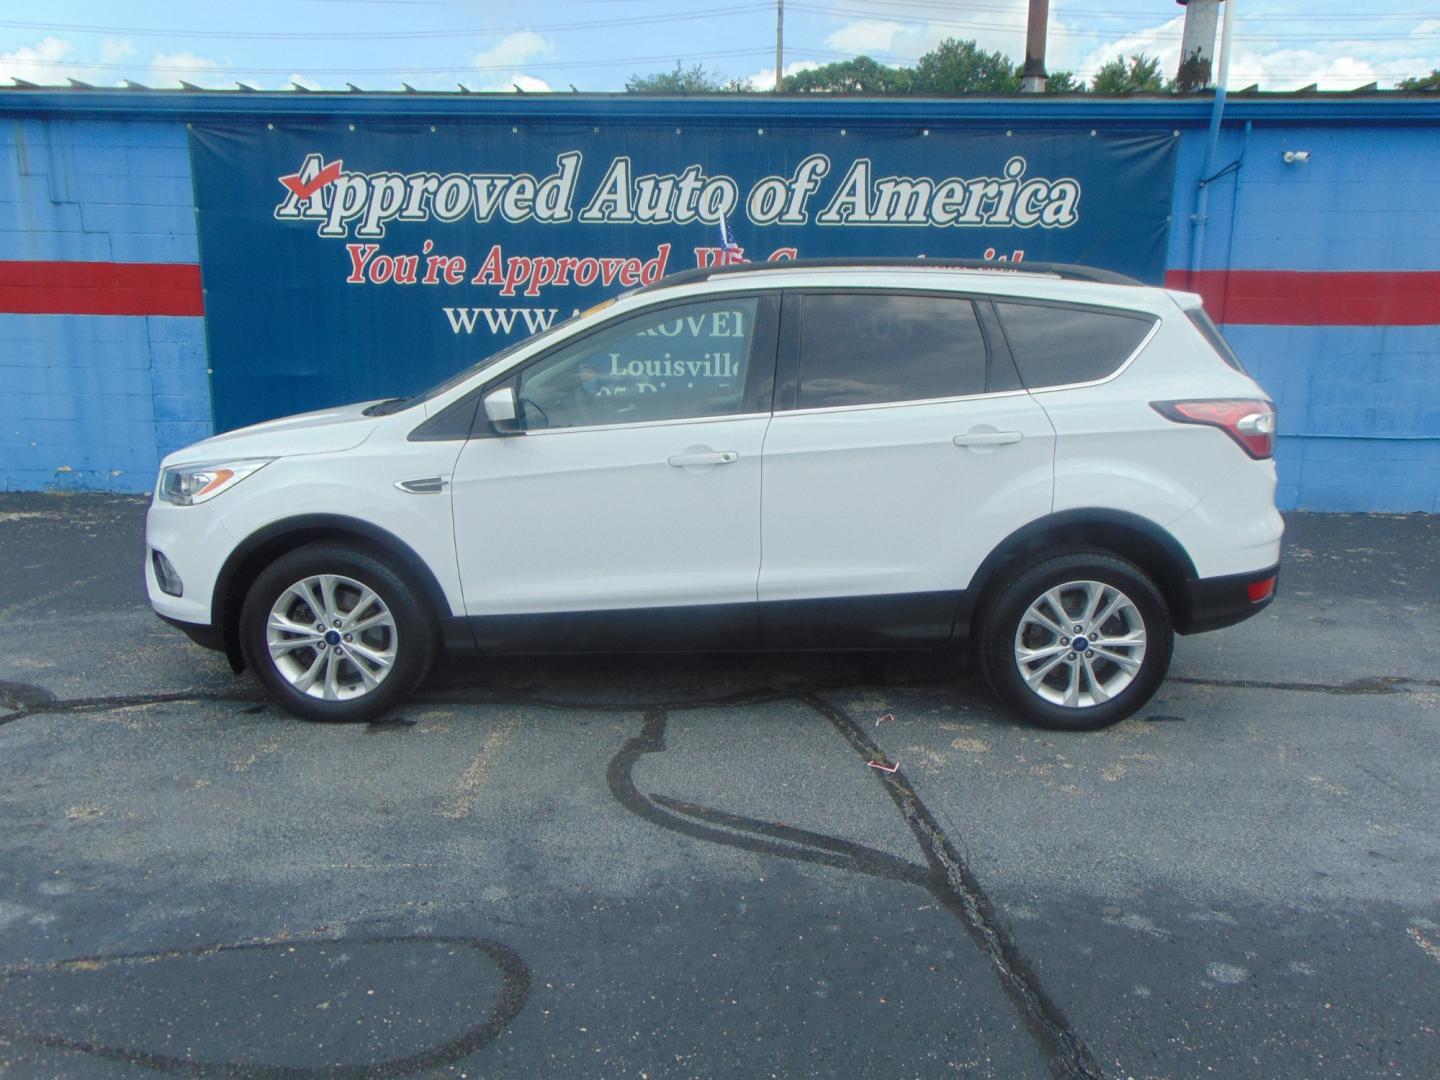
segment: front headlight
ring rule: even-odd
[[[162,470],[157,492],[159,498],[172,504],[186,506],[204,502],[227,490],[275,459],[250,459],[237,461],[176,466]]]

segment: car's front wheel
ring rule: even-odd
[[[1014,710],[1043,727],[1065,730],[1092,730],[1108,726],[1134,713],[1153,695],[1167,672],[1173,648],[1173,625],[1167,605],[1152,579],[1133,563],[1102,552],[1070,552],[1036,562],[1023,569],[989,602],[982,617],[979,653],[983,673],[995,693]]]
[[[362,721],[377,718],[407,699],[432,664],[438,636],[422,595],[388,564],[366,551],[329,543],[305,546],[281,556],[259,574],[248,591],[242,608],[239,630],[245,661],[272,698],[286,710],[305,719],[324,721]]]

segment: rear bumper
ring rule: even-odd
[[[1194,634],[1231,626],[1257,614],[1272,602],[1278,590],[1278,564],[1267,569],[1223,576],[1197,579],[1184,583],[1180,608],[1175,614],[1175,629],[1182,634]],[[1252,586],[1259,587],[1268,581],[1272,585],[1260,599],[1252,599]]]

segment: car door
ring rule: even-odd
[[[1050,511],[1053,488],[1054,433],[1045,413],[1020,386],[987,302],[945,293],[817,290],[785,297],[776,408],[766,439],[763,466],[763,559],[759,586],[763,640],[775,646],[881,646],[930,644],[948,639],[971,577],[987,554],[1016,528]]]
[[[547,648],[720,647],[753,641],[760,552],[760,456],[772,398],[778,296],[761,294],[670,302],[608,322],[595,332],[557,346],[503,381],[516,389],[521,431],[505,435],[489,429],[481,411],[477,430],[458,457],[451,486],[456,546],[466,609],[482,645]]]

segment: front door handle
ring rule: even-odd
[[[978,431],[960,435],[956,435],[953,440],[954,445],[958,447],[993,446],[1012,444],[1021,441],[1023,434],[1018,431]]]
[[[739,454],[733,451],[708,451],[706,452],[692,452],[675,455],[668,458],[668,464],[672,467],[681,468],[697,466],[712,466],[732,463],[738,460]]]

